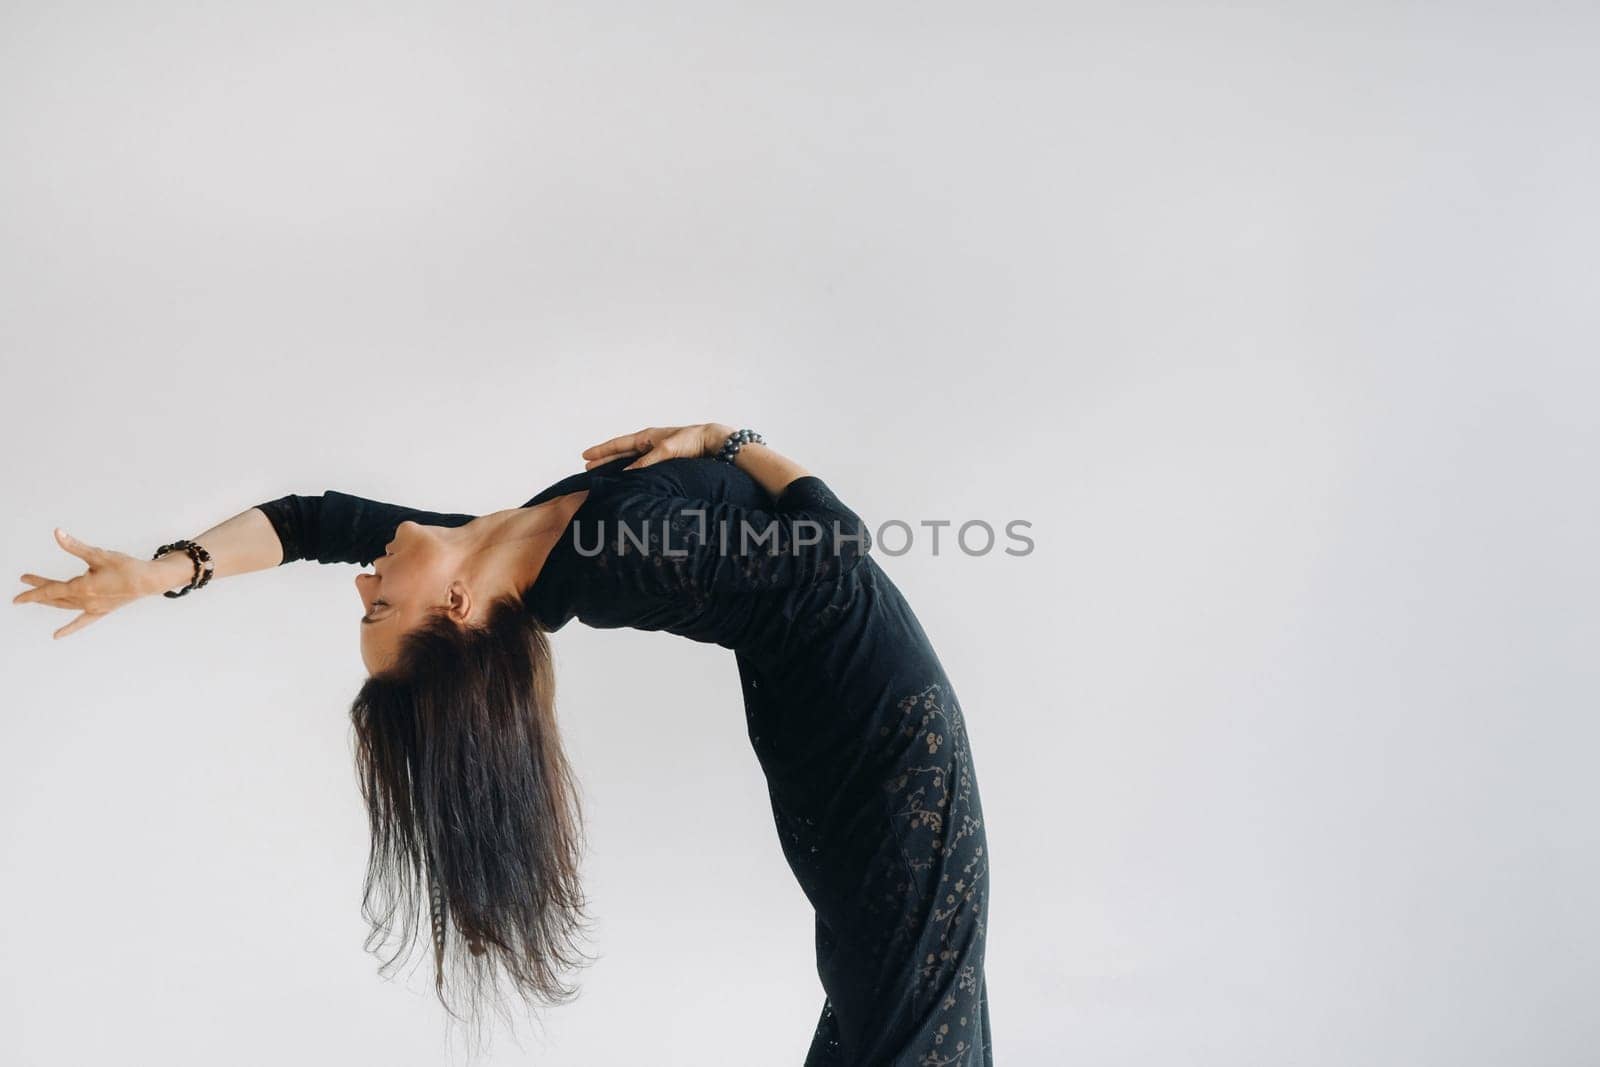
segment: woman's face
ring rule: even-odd
[[[355,582],[365,610],[360,627],[361,656],[370,675],[380,673],[393,665],[401,637],[424,619],[430,610],[450,605],[455,555],[439,527],[431,527],[408,520],[400,523],[386,549],[386,554],[373,562],[373,572],[357,574]]]

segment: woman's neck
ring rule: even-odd
[[[519,595],[533,585],[550,553],[569,525],[572,517],[587,497],[589,490],[580,490],[529,507],[508,509],[479,516],[458,529],[462,537],[469,583],[492,598],[507,594]]]

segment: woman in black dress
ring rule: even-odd
[[[547,635],[575,618],[592,627],[661,630],[732,649],[741,678],[749,738],[765,774],[783,852],[815,911],[816,965],[826,996],[805,1064],[992,1065],[984,958],[990,857],[961,705],[909,604],[871,556],[867,527],[816,475],[723,424],[645,429],[586,450],[587,469],[547,488],[518,508],[483,516],[425,511],[330,491],[267,501],[196,538],[217,577],[300,560],[375,565],[355,580],[364,604],[361,649],[369,674],[352,707],[357,767],[373,833],[365,901],[374,948],[401,934],[392,964],[408,950],[428,899],[438,989],[463,988],[475,1005],[504,978],[521,997],[557,1002],[575,993],[561,973],[579,963],[584,901],[577,885],[581,817],[556,726]],[[83,610],[60,637],[140,595],[179,587],[204,571],[182,551],[149,562],[83,544],[58,531],[62,545],[90,566],[70,583],[24,575],[34,587],[16,599]]]

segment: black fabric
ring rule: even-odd
[[[471,514],[430,512],[329,490],[319,495],[288,495],[257,505],[268,517],[279,537],[283,554],[279,565],[307,559],[322,563],[354,563],[365,566],[384,554],[385,548],[400,522],[410,520],[425,525],[452,527],[465,525],[477,516]]]
[[[590,627],[662,630],[731,649],[741,678],[748,738],[764,772],[781,848],[815,912],[816,965],[826,996],[805,1065],[926,1064],[993,1067],[984,965],[989,878],[986,835],[964,715],[952,685],[909,604],[870,553],[865,524],[815,475],[796,479],[775,500],[737,467],[710,459],[674,460],[624,473],[624,459],[564,478],[527,501],[524,508],[584,488],[590,492],[523,597],[527,608],[551,631],[576,618]],[[330,492],[317,497],[287,497],[263,506],[292,558],[365,563],[379,555],[400,521],[458,526],[472,516],[421,511]],[[740,540],[744,528],[774,538],[752,546]]]

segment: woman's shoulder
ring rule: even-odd
[[[606,498],[640,495],[650,497],[677,498],[714,503],[726,503],[746,507],[762,507],[771,504],[770,498],[755,479],[732,464],[707,457],[669,459],[642,468],[623,470],[629,460],[614,465],[608,464],[590,471],[587,485],[593,497]]]
[[[603,482],[608,485],[614,481],[613,475],[629,462],[632,457],[620,457],[591,470],[580,471],[566,476],[538,492],[519,507],[528,508],[557,497],[588,489],[592,496]]]
[[[707,457],[669,459],[641,468],[624,470],[635,457],[623,456],[590,470],[570,474],[542,490],[521,506],[530,507],[563,495],[586,489],[596,506],[608,499],[620,500],[632,496],[681,498],[746,507],[765,507],[771,504],[771,498],[755,479],[735,465]]]

